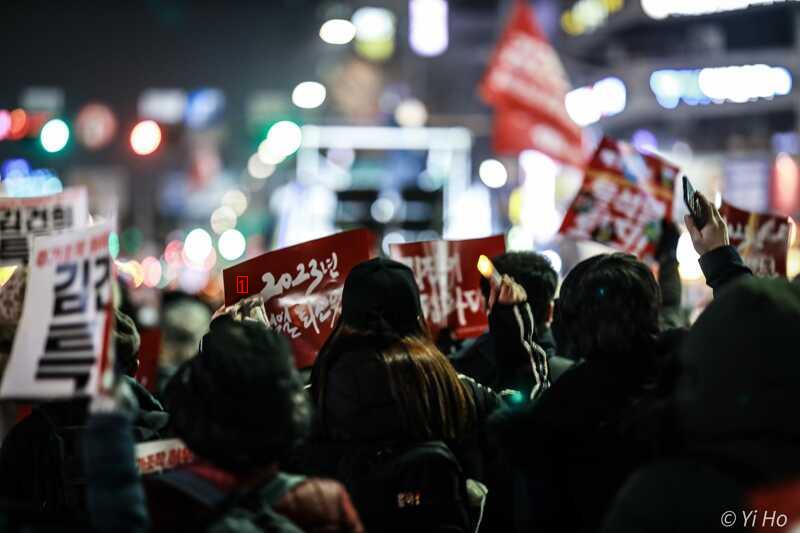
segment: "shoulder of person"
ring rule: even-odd
[[[337,481],[331,479],[317,478],[307,478],[293,487],[274,505],[275,511],[289,518],[305,530],[312,528],[345,524],[350,519],[348,515],[354,512],[348,507],[352,505],[345,487]]]

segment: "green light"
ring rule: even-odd
[[[129,228],[121,233],[121,242],[122,248],[126,254],[131,255],[135,254],[138,250],[142,243],[143,236],[141,231],[137,228]]]
[[[110,255],[112,259],[116,259],[118,257],[120,249],[120,245],[119,238],[116,232],[110,232],[108,240],[108,246]]]
[[[40,141],[43,148],[50,153],[56,153],[63,149],[67,144],[70,134],[67,124],[62,119],[52,119],[43,126],[40,135]]]

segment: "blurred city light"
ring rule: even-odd
[[[302,132],[300,127],[296,123],[284,120],[276,123],[269,129],[266,140],[259,146],[259,157],[264,163],[271,164],[277,164],[290,155],[296,152],[300,147],[302,143]]]
[[[679,239],[676,253],[679,264],[679,273],[682,279],[687,280],[697,280],[703,278],[702,270],[698,262],[699,254],[695,251],[689,232],[683,232]]]
[[[487,159],[480,163],[478,174],[480,178],[487,187],[494,188],[498,188],[502,187],[506,184],[508,176],[505,166],[499,161],[495,159]]]
[[[109,253],[112,259],[116,259],[118,257],[120,250],[120,245],[118,233],[113,231],[109,233],[108,244]]]
[[[647,152],[655,152],[658,148],[658,142],[655,134],[648,130],[644,129],[640,129],[635,131],[631,138],[631,141],[633,145],[637,150]]]
[[[447,50],[449,42],[448,17],[448,0],[409,0],[409,43],[412,50],[417,54],[424,57],[438,56]]]
[[[574,122],[581,126],[586,126],[596,122],[605,116],[613,116],[622,112],[626,108],[627,100],[627,90],[623,81],[615,77],[609,77],[600,80],[590,87],[580,87],[569,92],[565,97],[565,105],[568,113]]]
[[[17,108],[10,112],[11,123],[7,138],[11,140],[18,140],[22,138],[27,134],[29,125],[28,124],[28,117],[26,112],[22,109]]]
[[[235,260],[242,256],[246,249],[246,242],[245,238],[241,232],[235,229],[229,229],[223,233],[219,238],[217,246],[220,254],[223,258],[230,261]]]
[[[69,129],[66,123],[60,119],[54,119],[47,122],[42,129],[40,133],[40,141],[42,146],[47,152],[54,153],[60,151],[66,146],[69,139]]]
[[[76,138],[87,148],[91,150],[97,150],[109,144],[113,138],[117,128],[117,122],[113,113],[109,107],[103,104],[95,103],[91,103],[86,105],[81,109],[76,117],[74,126]]]
[[[276,168],[274,164],[264,163],[259,156],[258,153],[252,155],[248,160],[247,169],[249,175],[256,179],[265,179],[270,177],[274,173]]]
[[[278,150],[278,146],[274,143],[271,143],[266,139],[259,144],[257,151],[257,157],[264,165],[275,166],[286,160],[286,154],[284,154]]]
[[[213,211],[210,220],[210,225],[213,231],[217,234],[221,234],[230,229],[232,229],[236,226],[237,218],[237,214],[231,206],[223,205]]]
[[[164,124],[176,124],[180,122],[184,119],[187,103],[187,96],[185,91],[181,89],[147,89],[140,95],[138,103],[138,115],[145,119],[149,119]]]
[[[143,282],[146,287],[156,287],[161,280],[162,272],[162,266],[160,261],[156,258],[152,256],[148,256],[142,260],[141,264],[143,271]]]
[[[561,220],[559,214],[556,210],[556,184],[560,169],[559,165],[547,155],[539,151],[533,150],[525,150],[519,154],[518,160],[521,173],[524,178],[524,182],[519,192],[519,223],[524,231],[525,238],[531,238],[536,242],[548,242],[558,230]]]
[[[799,0],[641,0],[641,8],[648,17],[655,19],[662,19],[672,16],[693,16],[745,9],[752,7],[796,2]]]
[[[131,146],[134,152],[139,155],[148,155],[152,153],[159,147],[162,138],[161,129],[155,121],[151,120],[145,120],[137,124],[131,132],[130,139]]]
[[[204,265],[209,255],[213,250],[213,244],[212,239],[208,232],[201,228],[195,228],[185,238],[183,248],[183,255],[188,263],[196,267],[200,267]]]
[[[356,34],[356,27],[352,22],[342,19],[331,19],[322,24],[319,31],[320,38],[328,44],[343,45],[352,41]]]
[[[619,11],[623,8],[625,4],[624,0],[580,0],[574,3],[570,9],[565,10],[561,17],[561,26],[565,33],[574,36],[593,31],[608,20],[609,15]]]
[[[20,158],[5,160],[0,168],[0,172],[3,180],[15,177],[24,177],[29,175],[31,171],[31,167],[27,160]]]
[[[326,95],[326,90],[325,86],[318,82],[312,81],[306,81],[298,84],[294,89],[292,93],[292,102],[298,107],[305,109],[313,109],[319,107],[325,101]]]
[[[222,205],[230,208],[235,212],[238,217],[246,211],[248,203],[247,196],[242,191],[234,189],[226,192],[223,196],[221,201]]]
[[[182,256],[183,252],[183,243],[179,240],[173,240],[167,244],[163,255],[166,262],[171,266],[180,266],[183,260]]]
[[[776,157],[775,164],[775,178],[773,186],[773,194],[775,209],[785,213],[795,211],[798,205],[798,198],[800,195],[800,170],[797,163],[792,156],[785,153],[781,153]]]
[[[395,121],[401,126],[406,127],[423,127],[427,121],[428,115],[425,105],[420,100],[413,98],[403,100],[399,103],[394,112]]]
[[[406,239],[403,233],[398,231],[390,231],[385,234],[382,240],[382,249],[385,255],[390,255],[390,244],[400,244],[406,242]]]
[[[186,124],[190,127],[195,128],[201,128],[207,126],[220,116],[225,106],[225,95],[220,89],[204,88],[191,92],[186,99],[185,117]]]
[[[396,208],[395,203],[390,198],[384,197],[378,197],[372,204],[370,208],[370,213],[373,219],[380,223],[388,223],[395,216]]]
[[[375,61],[384,61],[393,55],[395,46],[395,17],[389,9],[374,7],[362,7],[355,11],[351,19],[356,29],[355,37],[356,41],[355,46],[356,51],[365,58]]]
[[[8,135],[11,129],[11,115],[8,111],[4,109],[0,109],[0,140],[5,139]]]
[[[743,103],[758,99],[769,99],[791,93],[793,81],[791,73],[785,67],[774,67],[762,64],[750,65],[677,70],[673,69],[659,70],[652,72],[650,79],[650,86],[660,105],[666,108],[676,108],[681,101],[689,105],[697,105],[720,104],[726,102]]]

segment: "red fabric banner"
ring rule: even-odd
[[[785,216],[754,213],[737,208],[724,202],[719,212],[725,219],[728,226],[731,244],[737,248],[743,259],[756,275],[767,277],[786,276],[787,258],[793,222],[789,217]]]
[[[601,142],[587,168],[583,183],[579,192],[566,213],[559,232],[572,238],[592,240],[611,246],[621,251],[637,255],[641,259],[652,258],[656,244],[660,238],[662,218],[672,219],[673,190],[678,168],[655,155],[641,153],[628,144],[606,137]]]
[[[455,241],[430,241],[389,245],[392,258],[405,264],[413,270],[421,295],[421,303],[429,326],[435,338],[443,328],[448,328],[454,338],[460,339],[478,336],[487,329],[488,323],[479,286],[480,274],[477,269],[478,258],[482,254],[491,257],[505,253],[505,239],[503,234],[484,238]]]
[[[479,88],[480,94],[487,103],[497,108],[498,115],[495,125],[494,149],[499,153],[517,153],[522,149],[536,149],[556,159],[572,164],[581,152],[582,140],[580,127],[572,121],[567,113],[564,101],[565,96],[570,87],[562,65],[554,49],[547,40],[526,0],[518,0],[515,4],[508,23],[494,52]],[[508,142],[516,135],[516,142]]]
[[[263,298],[271,327],[286,335],[292,343],[297,368],[305,368],[312,365],[320,347],[327,338],[340,315],[342,291],[345,279],[354,266],[375,256],[375,235],[365,229],[358,229],[269,252],[224,270],[223,277],[226,305],[230,305],[245,297],[260,293]]]

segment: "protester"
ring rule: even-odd
[[[163,299],[161,314],[161,349],[158,362],[157,375],[157,393],[161,396],[167,383],[180,365],[196,354],[199,342],[202,337],[207,331],[211,316],[211,312],[207,305],[195,297],[181,292],[166,294]]]
[[[463,376],[456,380],[444,357],[436,348],[424,323],[418,289],[411,270],[400,263],[384,259],[374,259],[355,266],[346,279],[343,291],[341,320],[319,354],[312,373],[312,394],[319,413],[311,449],[316,468],[337,472],[340,454],[362,443],[398,442],[410,443],[433,439],[447,442],[469,478],[486,481],[493,477],[495,454],[488,444],[482,427],[489,414],[501,407],[502,401],[494,392]],[[530,384],[519,384],[535,396],[549,385],[545,353],[533,343],[533,318],[523,289],[506,276],[501,287],[495,287],[490,298],[491,314],[504,314],[510,338],[516,339],[518,344],[508,343],[515,352],[504,354],[510,359],[523,360],[534,369]],[[402,398],[397,393],[395,356],[413,373],[404,376]],[[410,397],[418,398],[422,404],[409,406]],[[439,404],[436,411],[422,406]],[[490,497],[488,501],[508,504]],[[399,350],[397,342],[407,348]],[[427,430],[418,431],[419,424]]]
[[[251,531],[362,532],[363,528],[345,490],[335,481],[291,475],[280,470],[281,459],[306,435],[310,419],[310,407],[293,363],[291,350],[285,338],[255,320],[237,320],[227,314],[215,319],[203,339],[198,355],[182,364],[164,392],[174,431],[202,461],[197,464],[148,478],[146,484],[153,531]]]
[[[593,531],[598,527],[608,504],[629,473],[649,458],[650,446],[629,432],[628,426],[636,417],[636,406],[644,402],[657,381],[661,364],[668,359],[676,339],[671,336],[663,339],[659,331],[660,290],[649,268],[632,256],[617,253],[599,255],[580,262],[565,278],[556,307],[553,327],[559,351],[582,361],[568,371],[535,403],[518,412],[498,416],[493,424],[503,448],[525,477],[524,487],[529,507],[516,510],[529,513],[518,518],[518,529],[525,531]]]
[[[29,416],[12,428],[0,449],[0,498],[5,502],[14,504],[20,512],[44,515],[69,521],[82,521],[86,519],[85,483],[80,444],[86,423],[87,398],[42,403],[35,407]],[[120,378],[125,381],[137,399],[139,407],[136,412],[133,427],[135,439],[141,441],[158,439],[168,422],[168,416],[158,401],[131,377],[138,365],[139,336],[131,319],[117,310],[114,333],[115,353],[121,370],[128,373]]]
[[[569,359],[556,355],[557,351],[550,328],[553,311],[553,301],[558,285],[558,275],[547,258],[534,252],[508,252],[491,259],[498,272],[508,275],[524,288],[534,317],[534,342],[547,353],[550,379],[554,381],[574,363]],[[515,353],[514,348],[509,346],[519,342],[503,330],[503,323],[497,320],[502,311],[489,315],[489,331],[474,340],[450,359],[458,371],[495,390],[512,389],[526,383],[520,390],[526,398],[530,398],[530,387],[535,381],[529,360],[515,361],[502,356]],[[481,289],[484,299],[488,301],[491,287],[489,281],[481,278]]]
[[[717,298],[698,319],[689,334],[681,356],[682,370],[674,398],[675,414],[683,446],[672,455],[636,472],[621,491],[605,525],[604,532],[673,531],[742,531],[763,523],[764,515],[781,513],[781,509],[755,507],[748,495],[755,496],[759,489],[797,479],[800,474],[800,447],[794,413],[799,398],[797,385],[800,375],[794,348],[800,343],[800,287],[785,280],[749,279],[733,285]],[[723,528],[726,512],[734,513],[733,527]],[[751,523],[745,523],[744,512],[757,510],[757,516],[751,513]]]

